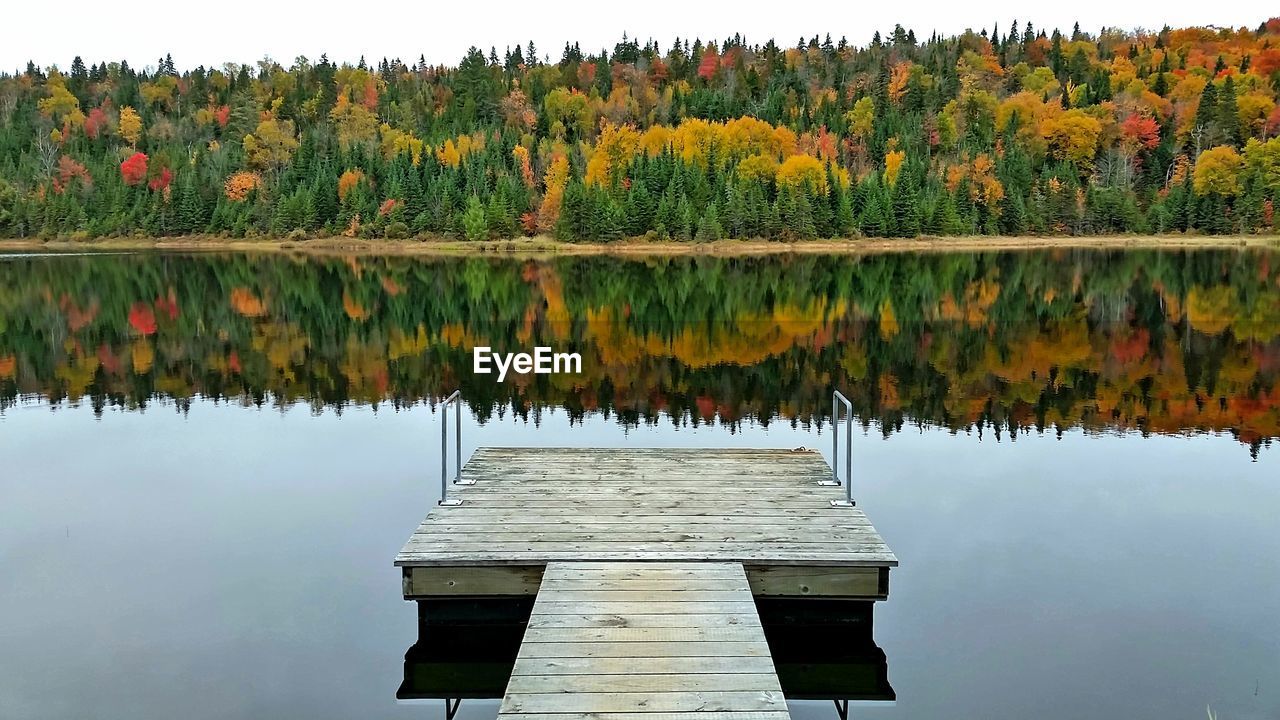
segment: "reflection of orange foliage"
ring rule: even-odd
[[[263,302],[247,288],[237,286],[230,291],[230,302],[233,310],[242,316],[254,318],[266,315],[266,308]]]
[[[344,290],[342,299],[343,309],[347,316],[353,320],[362,321],[368,318],[369,314],[367,309],[363,305],[353,298],[347,290]]]
[[[9,379],[14,377],[16,373],[17,363],[17,359],[15,355],[10,354],[5,356],[0,356],[0,379]]]
[[[980,281],[971,282],[966,285],[963,297],[958,303],[950,294],[944,295],[939,305],[939,314],[942,319],[950,321],[962,320],[971,327],[986,325],[988,312],[999,296],[1001,287],[998,281],[985,279]],[[1046,293],[1045,302],[1051,302],[1053,298],[1052,291]]]
[[[68,328],[72,333],[78,332],[93,322],[99,312],[99,303],[96,297],[91,300],[88,307],[82,309],[69,296],[64,294],[61,298],[59,304],[66,316]]]
[[[900,402],[897,379],[890,375],[884,375],[879,378],[878,388],[879,390],[879,402],[882,409],[892,410],[900,408]]]
[[[386,293],[393,297],[400,295],[404,290],[394,278],[387,276],[382,276],[380,279],[380,283]]]
[[[1008,357],[1002,357],[997,348],[989,346],[986,359],[983,364],[993,374],[1012,383],[1034,381],[1045,382],[1052,368],[1087,365],[1093,351],[1089,341],[1087,324],[1083,322],[1056,321],[1049,324],[1040,332],[1031,337],[1010,345]]]
[[[1139,328],[1130,333],[1119,334],[1111,339],[1110,354],[1114,359],[1122,364],[1128,364],[1140,361],[1146,356],[1150,341],[1150,333],[1144,328]]]
[[[538,292],[530,301],[536,302],[540,301],[544,305],[542,316],[553,339],[561,340],[567,338],[571,323],[569,311],[565,303],[561,279],[550,264],[528,263],[522,268],[522,276],[525,282],[535,285]]]
[[[364,267],[360,259],[353,255],[345,256],[342,260],[343,264],[350,268],[354,276],[358,280],[363,278],[363,271]]]

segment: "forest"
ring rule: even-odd
[[[1051,31],[1015,21],[955,36],[921,38],[901,26],[863,46],[816,36],[790,44],[677,38],[668,46],[626,38],[597,52],[569,43],[555,57],[532,44],[472,50],[454,67],[398,59],[339,63],[326,58],[180,69],[169,55],[141,70],[122,62],[82,60],[0,76],[0,237],[71,240],[139,236],[454,238],[472,240],[548,236],[571,242],[604,242],[628,238],[688,241],[973,235],[1274,232],[1280,183],[1280,17],[1251,28],[1198,27],[1155,31]]]
[[[915,424],[1004,436],[1028,432],[1231,433],[1255,455],[1280,437],[1280,266],[1273,253],[1258,251],[1133,252],[1056,250],[1012,253],[658,259],[570,258],[526,262],[503,258],[296,258],[239,254],[132,254],[16,259],[0,265],[0,418],[39,399],[55,407],[83,403],[96,411],[167,404],[184,412],[206,400],[337,411],[354,404],[400,408],[437,400],[459,388],[481,422],[506,413],[534,421],[548,409],[562,409],[574,420],[598,413],[626,424],[817,422],[829,418],[833,387],[847,393],[861,422],[889,434]],[[505,352],[541,345],[583,354],[581,374],[509,376],[503,384],[472,372],[472,349],[480,344]]]

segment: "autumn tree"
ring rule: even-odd
[[[569,166],[567,158],[562,154],[555,154],[545,174],[543,199],[538,212],[538,229],[544,232],[550,232],[557,226],[559,222],[565,189],[569,179]]]
[[[350,102],[343,94],[329,113],[329,117],[337,134],[340,147],[346,150],[356,147],[369,147],[376,141],[377,117],[369,108],[362,104]]]
[[[1202,152],[1196,161],[1194,172],[1194,186],[1197,193],[1217,196],[1225,198],[1233,197],[1240,192],[1241,173],[1244,167],[1244,160],[1235,149],[1229,146],[1218,146]]]
[[[640,135],[633,126],[627,125],[618,126],[611,123],[604,123],[590,159],[587,164],[584,180],[589,185],[609,186],[619,180],[640,147]]]
[[[586,96],[575,90],[557,88],[549,93],[544,101],[544,110],[547,116],[551,134],[556,137],[579,137],[591,127],[591,110]]]
[[[272,61],[181,71],[163,60],[155,71],[140,72],[124,64],[74,62],[68,74],[32,65],[19,75],[0,75],[0,144],[14,160],[3,170],[5,234],[212,232],[236,236],[327,230],[365,237],[466,233],[462,219],[477,198],[489,236],[558,231],[581,240],[647,234],[678,238],[909,234],[919,232],[1088,233],[1126,230],[1253,231],[1274,226],[1273,140],[1280,132],[1275,73],[1280,71],[1280,21],[1258,27],[1081,33],[972,33],[915,41],[904,28],[866,48],[808,39],[786,49],[733,39],[713,44],[681,40],[669,49],[628,40],[597,56],[569,42],[559,63],[543,62],[531,51],[470,51],[455,68],[389,60],[355,65],[299,59],[288,68]]]
[[[120,109],[119,118],[117,125],[117,133],[123,139],[132,147],[136,147],[138,142],[141,137],[143,126],[141,118],[135,110],[129,106],[125,106]]]
[[[273,171],[278,170],[288,163],[299,144],[296,137],[292,120],[280,120],[269,116],[259,123],[254,133],[245,136],[243,140],[243,148],[250,166]]]
[[[122,178],[126,185],[134,186],[140,183],[146,179],[148,171],[148,156],[137,151],[120,164],[120,171]]]
[[[1088,170],[1092,168],[1102,130],[1101,122],[1079,109],[1073,109],[1045,119],[1041,125],[1041,133],[1047,142],[1052,155],[1061,160],[1072,162],[1082,170]]]
[[[807,155],[793,155],[785,160],[777,170],[776,181],[780,188],[784,188],[794,191],[808,190],[817,193],[825,194],[827,190],[827,179],[824,166],[818,159]]]

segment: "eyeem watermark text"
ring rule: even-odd
[[[496,366],[499,382],[503,382],[509,370],[519,374],[581,374],[582,365],[580,353],[556,353],[549,347],[539,346],[534,348],[533,353],[496,353],[488,346],[478,346],[473,348],[473,373],[478,374],[490,374]]]

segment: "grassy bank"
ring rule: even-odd
[[[899,252],[927,252],[1059,249],[1081,248],[1086,249],[1174,249],[1260,247],[1280,249],[1280,235],[1235,235],[1203,236],[1177,235],[1130,235],[1071,237],[995,236],[836,239],[789,242],[728,240],[708,243],[661,242],[633,240],[604,244],[562,242],[549,237],[522,238],[502,241],[471,242],[447,239],[417,240],[365,240],[337,237],[302,240],[272,239],[237,239],[208,236],[141,238],[116,238],[86,241],[19,239],[0,240],[0,252],[220,251],[344,255],[393,255],[458,256],[491,254],[517,256],[578,255],[640,256],[682,256],[686,255],[743,256],[795,253],[822,254],[853,254]]]

